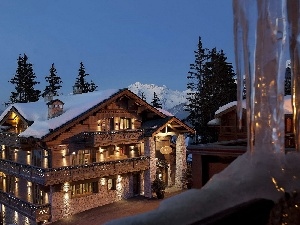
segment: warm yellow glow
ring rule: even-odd
[[[106,183],[106,179],[105,178],[101,178],[100,181],[100,182],[103,187]]]
[[[284,192],[285,191],[284,188],[278,186],[277,182],[276,182],[275,178],[272,177],[272,181],[274,184],[277,190],[277,191],[281,191]]]
[[[63,186],[63,192],[67,193],[69,190],[70,186],[69,182],[65,182]]]

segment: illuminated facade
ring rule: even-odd
[[[76,94],[69,96],[56,96],[57,99],[48,98],[46,102],[42,100],[34,103],[19,103],[9,106],[0,117],[0,123],[2,131],[0,135],[0,201],[3,224],[15,223],[20,224],[39,224],[56,221],[62,218],[96,207],[138,195],[152,197],[151,184],[158,172],[168,186],[182,187],[179,179],[185,166],[186,147],[183,135],[194,132],[191,128],[165,111],[154,108],[126,89],[111,92]]]

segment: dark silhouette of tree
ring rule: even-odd
[[[144,101],[146,101],[146,98],[144,92],[143,92],[140,90],[138,90],[138,96]]]
[[[49,71],[50,73],[49,75],[45,77],[46,82],[48,82],[48,84],[45,89],[42,95],[43,97],[44,95],[44,94],[48,92],[52,92],[54,96],[58,96],[59,94],[58,92],[62,86],[60,84],[62,83],[61,79],[57,74],[56,68],[55,67],[53,62]]]
[[[24,52],[23,56],[20,54],[17,61],[18,66],[16,72],[14,76],[9,82],[15,85],[15,92],[11,92],[10,101],[6,104],[33,102],[38,101],[41,91],[34,88],[35,85],[40,83],[35,80],[36,78],[35,74],[33,71],[32,64],[28,62],[28,58],[26,54]]]
[[[189,110],[189,115],[186,120],[191,123],[197,133],[197,141],[204,143],[217,141],[218,135],[215,130],[209,128],[208,123],[210,120],[214,119],[214,115],[219,107],[232,101],[236,100],[237,90],[235,79],[235,74],[232,65],[226,61],[227,59],[223,50],[219,51],[215,48],[211,50],[204,49],[202,46],[201,40],[199,37],[198,48],[195,52],[195,63],[191,64],[188,79],[188,84],[187,86],[190,91],[188,98],[187,112]]]
[[[197,130],[196,128],[201,127],[204,123],[202,115],[201,103],[199,100],[200,95],[203,88],[204,66],[208,59],[208,49],[203,47],[201,37],[199,37],[196,51],[194,51],[195,59],[194,63],[190,64],[190,69],[187,76],[188,81],[187,84],[188,93],[187,94],[187,104],[185,110],[189,112],[189,114],[186,120],[188,122]],[[195,141],[198,142],[197,138],[198,134]]]
[[[160,100],[157,95],[155,91],[154,94],[153,98],[151,102],[152,106],[156,108],[162,108],[162,104],[161,104]]]
[[[81,89],[82,93],[86,93],[95,91],[96,90],[98,86],[92,81],[90,83],[86,81],[86,77],[90,75],[87,72],[86,74],[85,68],[82,62],[80,62],[80,67],[78,71],[78,77],[76,79],[75,86],[79,87]]]

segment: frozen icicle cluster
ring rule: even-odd
[[[239,118],[241,118],[241,93],[243,82],[243,77],[246,77],[247,114],[248,134],[248,146],[251,152],[259,151],[284,152],[284,113],[283,108],[285,64],[287,59],[287,37],[286,2],[283,0],[278,1],[270,0],[244,0],[246,1],[233,0],[234,16],[235,48],[236,63],[239,89],[238,96],[239,104],[238,102]]]

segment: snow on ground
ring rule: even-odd
[[[201,189],[192,189],[184,192],[178,195],[162,201],[159,207],[155,210],[142,214],[117,220],[110,221],[105,225],[141,225],[145,224],[150,225],[159,225],[166,224],[179,225],[190,224],[200,220],[228,208],[253,199],[260,198],[270,199],[276,202],[282,197],[284,192],[290,192],[300,189],[300,181],[298,177],[300,173],[300,153],[292,152],[287,154],[279,153],[273,153],[264,151],[258,152],[252,154],[248,152],[239,157],[220,173],[213,176],[211,180]]]

